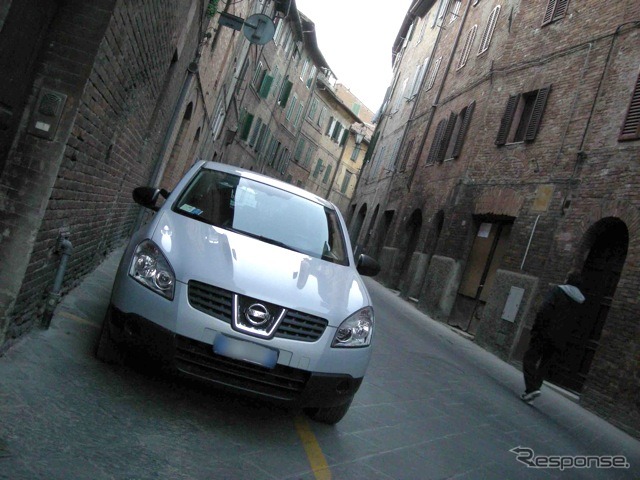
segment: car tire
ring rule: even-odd
[[[315,421],[331,425],[338,423],[346,414],[351,406],[352,400],[351,400],[344,404],[332,407],[316,408],[308,408],[304,409],[305,414]]]
[[[100,361],[111,364],[124,364],[124,356],[122,351],[118,344],[111,337],[109,324],[110,322],[110,307],[106,313],[103,321],[100,335],[98,341],[95,354]]]

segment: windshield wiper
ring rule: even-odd
[[[230,227],[223,227],[240,234],[246,235],[251,237],[273,245],[277,246],[300,253],[305,253],[283,242],[261,235],[237,229]]]

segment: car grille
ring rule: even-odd
[[[232,305],[233,293],[223,289],[197,281],[190,281],[188,285],[188,295],[189,303],[196,309],[231,324],[232,314]],[[291,339],[300,341],[311,342],[317,341],[323,334],[328,324],[327,320],[316,316],[293,310],[288,310],[276,332],[275,337]]]
[[[277,364],[272,370],[253,364],[236,360],[215,354],[211,345],[177,335],[175,359],[177,369],[193,376],[243,390],[260,394],[274,399],[291,401],[296,400],[304,389],[310,376],[309,372]]]

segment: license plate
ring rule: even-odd
[[[278,351],[273,349],[250,342],[240,340],[220,334],[216,336],[213,347],[214,353],[231,358],[259,365],[267,368],[271,368],[275,367],[278,357]]]

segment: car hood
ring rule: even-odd
[[[326,318],[335,327],[349,315],[371,303],[362,279],[354,267],[342,266],[264,242],[254,238],[213,226],[170,211],[160,212],[151,237],[162,250],[173,268],[178,282],[187,283],[192,279],[267,302]]]

